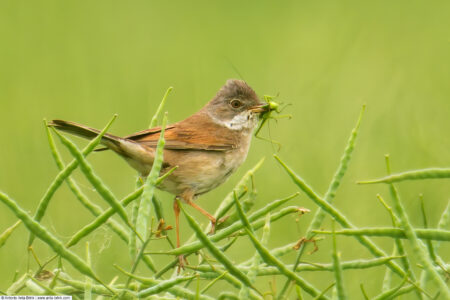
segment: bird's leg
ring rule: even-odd
[[[194,208],[209,219],[211,223],[211,229],[209,233],[210,234],[214,234],[217,221],[215,217],[199,206],[191,199],[187,200],[186,199],[186,203]]]
[[[180,244],[179,229],[179,220],[180,208],[177,200],[179,199],[175,198],[173,205],[174,212],[175,218],[176,236],[176,242],[177,248],[179,248],[181,243]]]
[[[174,213],[175,217],[176,237],[176,244],[177,248],[179,248],[181,244],[180,242],[179,227],[179,222],[180,208],[178,202],[178,197],[175,197],[173,205]],[[184,270],[184,264],[185,260],[184,255],[179,255],[178,258],[179,259],[178,272],[179,273],[182,267]]]

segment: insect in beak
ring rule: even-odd
[[[280,108],[280,104],[272,100],[274,97],[266,95],[264,97],[265,102],[267,102],[261,105],[255,106],[259,109],[261,122],[260,123],[258,127],[256,129],[254,134],[256,138],[262,139],[263,140],[268,141],[279,146],[278,151],[279,151],[281,147],[281,143],[278,142],[271,139],[266,139],[268,138],[261,137],[258,135],[261,129],[267,121],[267,120],[272,119],[289,118],[290,120],[291,116],[289,115],[284,115],[272,116],[272,112],[280,113],[283,108]]]

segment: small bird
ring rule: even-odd
[[[157,188],[175,195],[174,207],[177,243],[180,247],[179,228],[179,217],[180,209],[176,199],[180,199],[199,211],[211,221],[213,232],[216,222],[215,217],[203,209],[194,202],[195,198],[221,185],[246,159],[254,129],[258,123],[260,114],[269,111],[267,103],[261,102],[252,88],[243,81],[230,79],[206,105],[196,113],[182,121],[166,126],[164,136],[165,142],[161,175],[175,167],[178,167]],[[119,137],[107,133],[102,138],[101,143],[122,157],[145,178],[149,174],[154,160],[156,147],[162,127],[155,127],[123,137]],[[52,120],[49,125],[59,130],[89,139],[95,138],[100,131],[77,123],[60,120]]]

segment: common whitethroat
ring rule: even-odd
[[[182,200],[199,211],[211,221],[213,231],[217,220],[193,201],[196,197],[205,193],[221,185],[246,159],[254,129],[258,123],[259,116],[270,109],[267,104],[260,101],[253,89],[243,81],[230,79],[206,105],[196,113],[182,121],[166,126],[164,135],[165,143],[163,154],[163,163],[160,176],[177,166],[176,170],[167,177],[157,188],[175,195],[174,207],[177,242],[177,247],[180,247],[179,228],[179,217],[180,209],[178,205],[177,198]],[[102,137],[101,143],[122,157],[144,177],[149,174],[154,160],[156,147],[162,127],[155,127],[123,137],[119,137],[108,133]],[[88,139],[94,139],[100,131],[77,123],[60,120],[53,120],[48,124],[58,129]]]

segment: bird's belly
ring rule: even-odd
[[[239,148],[228,151],[214,151],[178,150],[166,150],[164,160],[169,166],[179,166],[159,187],[161,189],[176,195],[180,195],[188,191],[195,195],[199,195],[207,192],[217,187],[226,181],[229,176],[240,166],[245,159],[246,154],[243,156]]]

